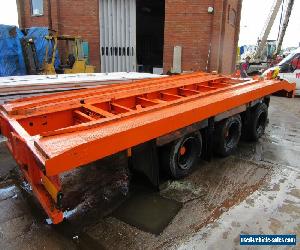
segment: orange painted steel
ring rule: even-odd
[[[59,174],[121,151],[130,149],[132,147],[208,118],[213,117],[221,113],[279,91],[284,91],[293,97],[296,85],[280,80],[256,80],[248,81],[204,73],[189,74],[164,78],[139,81],[134,83],[110,85],[86,90],[71,91],[62,93],[24,99],[11,102],[1,106],[0,117],[0,125],[2,133],[8,138],[7,145],[31,185],[36,196],[54,224],[62,221],[63,215],[60,209],[61,193],[61,185],[59,181]]]

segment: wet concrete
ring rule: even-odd
[[[7,181],[1,183],[0,190],[0,249],[39,249],[43,248],[48,249],[74,249],[73,243],[69,240],[63,237],[52,230],[51,226],[44,224],[38,219],[41,212],[33,213],[39,209],[32,209],[31,205],[23,194],[18,186],[13,182]],[[38,207],[36,203],[34,207]]]
[[[300,206],[298,193],[300,189],[299,173],[286,169],[279,174],[273,173],[270,183],[257,190],[238,205],[222,214],[219,219],[206,227],[201,228],[196,234],[188,239],[183,243],[181,243],[179,249],[191,249],[195,248],[200,249],[208,248],[215,249],[233,249],[239,246],[239,237],[240,233],[247,234],[297,234],[299,238],[300,228]]]
[[[17,165],[13,159],[13,158],[9,152],[5,144],[5,141],[3,137],[1,138],[0,136],[0,181],[4,181],[9,178],[10,173],[13,169],[17,167]]]
[[[14,162],[4,147],[0,146],[0,249],[7,249],[129,249],[239,249],[239,234],[244,233],[263,234],[296,233],[300,238],[300,99],[291,99],[271,97],[270,120],[266,134],[258,143],[241,143],[237,152],[232,156],[225,159],[216,158],[209,162],[200,162],[191,175],[181,181],[165,182],[159,196],[179,202],[182,207],[161,233],[157,235],[141,230],[113,216],[112,212],[121,206],[132,193],[128,193],[128,184],[131,176],[121,154],[115,159],[113,165],[107,161],[95,163],[67,174],[63,175],[66,198],[63,206],[68,210],[68,220],[58,226],[49,225],[45,222],[46,218],[32,196],[20,183]],[[150,205],[144,207],[142,217],[154,212]],[[158,220],[165,216],[164,212],[156,212]],[[132,218],[136,215],[130,211]]]
[[[136,190],[130,192],[130,197],[110,215],[126,223],[143,231],[149,232],[156,235],[159,235],[178,213],[182,206],[180,202],[178,202],[173,199],[169,199],[162,196],[157,192],[148,189],[142,188],[135,188]]]

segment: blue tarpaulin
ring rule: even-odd
[[[48,27],[32,27],[27,30],[27,33],[26,38],[32,38],[34,42],[36,50],[38,60],[39,64],[39,67],[42,68],[44,59],[45,59],[46,49],[48,46],[48,56],[51,57],[52,53],[52,45],[50,41],[44,38],[49,34],[49,32]],[[58,50],[56,50],[55,60],[54,67],[57,69],[60,64],[59,56],[58,54]]]
[[[15,26],[5,25],[0,25],[0,76],[22,75],[26,75],[26,69],[24,60],[23,55],[20,39],[24,37],[23,33]]]
[[[21,43],[21,39],[24,38],[24,35],[18,27],[9,25],[4,25],[0,24],[0,76],[1,76],[27,75],[26,68]],[[51,57],[52,53],[53,46],[50,41],[45,38],[49,33],[48,27],[32,27],[27,30],[26,38],[32,38],[34,42],[36,48],[36,52],[39,65],[38,64],[39,68],[42,68],[45,57],[46,51],[47,46],[48,48],[48,56]],[[60,63],[58,52],[56,49],[55,60],[55,66],[56,70],[59,67]]]
[[[241,46],[240,49],[240,55],[244,54],[245,50],[245,46]]]

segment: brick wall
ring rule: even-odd
[[[210,37],[210,27],[212,15],[208,14],[207,9],[211,1],[207,0],[166,0],[165,5],[166,10],[165,15],[165,30],[164,63],[164,68],[166,72],[172,67],[173,53],[173,48],[177,45],[182,46],[182,70],[201,70],[205,69],[207,60]]]
[[[99,26],[99,20],[98,16],[99,6],[99,0],[59,0],[59,31],[61,34],[76,35],[80,36],[89,42],[90,50],[90,63],[96,66],[98,72],[100,70],[100,49]]]
[[[173,48],[177,45],[182,46],[182,69],[186,71],[204,70],[208,69],[210,71],[215,70],[224,73],[231,73],[234,68],[239,27],[240,10],[241,0],[166,0],[165,28],[164,63],[164,71],[166,72],[171,69],[173,58]],[[228,24],[228,6],[236,11],[236,21],[235,25]],[[214,7],[214,14],[208,14],[208,6]]]
[[[50,0],[51,6],[50,17],[49,12],[48,0],[44,0],[44,15],[36,17],[31,16],[31,0],[18,0],[19,24],[21,28],[26,28],[36,26],[46,26],[50,27],[52,24],[52,29],[56,30],[62,35],[76,35],[81,37],[89,42],[90,50],[90,63],[96,66],[97,71],[100,71],[100,52],[99,54],[100,46],[99,35],[98,0]]]
[[[44,5],[43,7],[44,11],[44,15],[36,17],[31,15],[31,0],[17,0],[18,11],[19,17],[19,26],[22,28],[34,27],[43,26],[49,26],[48,9],[48,0],[44,1]]]
[[[225,73],[229,73],[233,71],[234,67],[237,43],[239,31],[240,11],[242,0],[165,0],[165,23],[164,46],[164,71],[166,72],[171,69],[173,58],[173,50],[174,46],[178,45],[182,46],[182,68],[187,71],[206,70],[210,71],[215,70]],[[18,4],[20,28],[35,26],[48,26],[52,23],[52,28],[56,30],[61,34],[78,35],[89,41],[90,49],[90,54],[91,64],[95,65],[98,71],[100,70],[99,35],[99,0],[50,0],[51,4],[51,11],[49,15],[48,0],[44,0],[44,15],[40,17],[31,17],[31,11],[30,0],[17,0]],[[228,22],[228,6],[236,12],[236,22],[234,26]],[[214,6],[214,14],[209,14],[207,10],[209,6]]]
[[[226,0],[224,6],[223,17],[222,21],[223,25],[221,33],[221,41],[220,45],[221,45],[219,65],[219,71],[226,73],[231,73],[234,69],[236,58],[236,49],[238,40],[239,30],[240,17],[241,3],[240,1],[232,0]]]

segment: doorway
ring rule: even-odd
[[[162,69],[163,65],[164,32],[165,10],[165,0],[100,0],[99,8],[100,36],[101,72],[128,72],[133,71],[153,73],[153,68],[158,68]]]
[[[153,73],[153,68],[163,68],[163,58],[164,36],[165,9],[165,0],[136,0],[136,34],[137,56],[137,70],[140,72],[146,72]]]

